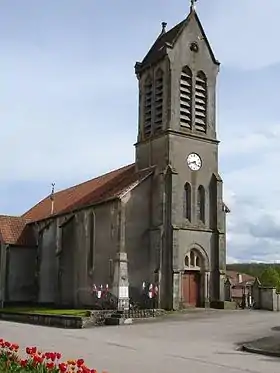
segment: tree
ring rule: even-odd
[[[280,275],[279,273],[274,266],[268,266],[264,268],[259,277],[259,279],[261,283],[261,285],[265,286],[269,286],[274,287],[278,290],[276,291],[280,291]]]

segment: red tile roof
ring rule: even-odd
[[[232,285],[236,285],[241,284],[239,285],[244,285],[249,282],[250,283],[254,282],[255,281],[255,277],[252,276],[244,273],[240,273],[236,271],[234,271],[230,270],[226,272],[226,274],[230,281]],[[238,282],[238,277],[239,273],[241,276],[241,283]]]
[[[58,215],[74,211],[92,204],[103,202],[117,197],[133,184],[144,179],[147,175],[151,174],[152,169],[148,169],[136,172],[135,164],[131,164],[98,177],[83,183],[55,193],[53,197],[54,201],[54,210],[52,215],[51,212],[51,200],[49,196],[44,199],[25,213],[22,217],[31,221],[38,221],[43,220],[51,216]]]
[[[83,183],[58,192],[53,195],[54,207],[53,214],[51,214],[51,200],[50,196],[47,197],[33,207],[21,217],[4,216],[0,216],[0,241],[5,243],[25,246],[36,245],[34,234],[32,228],[29,223],[46,219],[53,216],[71,212],[90,205],[106,201],[119,196],[131,187],[136,183],[141,181],[153,172],[153,169],[148,169],[137,172],[134,163],[98,177]]]
[[[31,227],[27,225],[28,222],[29,221],[21,217],[17,217],[11,216],[0,215],[0,241],[6,244],[16,245],[23,246],[35,246],[36,242],[35,243],[35,238]]]

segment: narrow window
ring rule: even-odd
[[[191,251],[190,254],[190,264],[193,268],[195,265],[195,256],[193,251]]]
[[[191,221],[191,185],[188,183],[186,183],[185,186],[185,218]]]
[[[112,280],[114,275],[114,268],[113,266],[114,264],[112,259],[109,259],[109,276],[110,280]]]
[[[185,266],[188,267],[190,266],[189,260],[189,256],[187,255],[186,254],[185,261]]]
[[[186,128],[191,129],[192,125],[192,72],[189,67],[186,66],[183,70],[181,74],[180,83],[180,124],[181,126]]]
[[[156,132],[162,129],[163,117],[163,71],[159,68],[156,73],[155,82],[155,132]]]
[[[197,220],[202,222],[205,223],[205,190],[203,186],[201,184],[198,188],[197,195]]]
[[[195,128],[196,130],[201,132],[206,133],[207,113],[207,79],[205,75],[201,70],[197,75],[196,77],[195,90]]]
[[[88,260],[87,262],[88,272],[92,270],[94,266],[94,262],[95,236],[95,216],[94,212],[90,212],[89,215],[89,243]]]
[[[152,128],[152,80],[149,76],[145,81],[144,90],[144,136],[148,138],[151,134]]]
[[[200,260],[199,256],[196,256],[196,267],[200,267]]]

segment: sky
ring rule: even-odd
[[[136,139],[138,106],[137,82],[134,72],[134,62],[141,60],[161,30],[161,21],[167,21],[168,28],[187,17],[190,3],[186,0],[144,0],[140,2],[124,0],[0,0],[0,83],[1,152],[0,173],[0,214],[19,215],[50,193],[52,181],[59,190],[134,161],[134,143]],[[280,125],[279,102],[280,70],[279,22],[280,0],[197,0],[197,11],[216,56],[221,63],[218,85],[217,121],[220,144],[220,168],[224,183],[225,202],[229,206],[227,243],[229,262],[260,261],[272,262],[280,260],[280,176],[277,176],[280,162]]]

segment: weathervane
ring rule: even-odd
[[[191,0],[190,10],[193,11],[195,10],[195,3],[198,1],[196,0]]]

